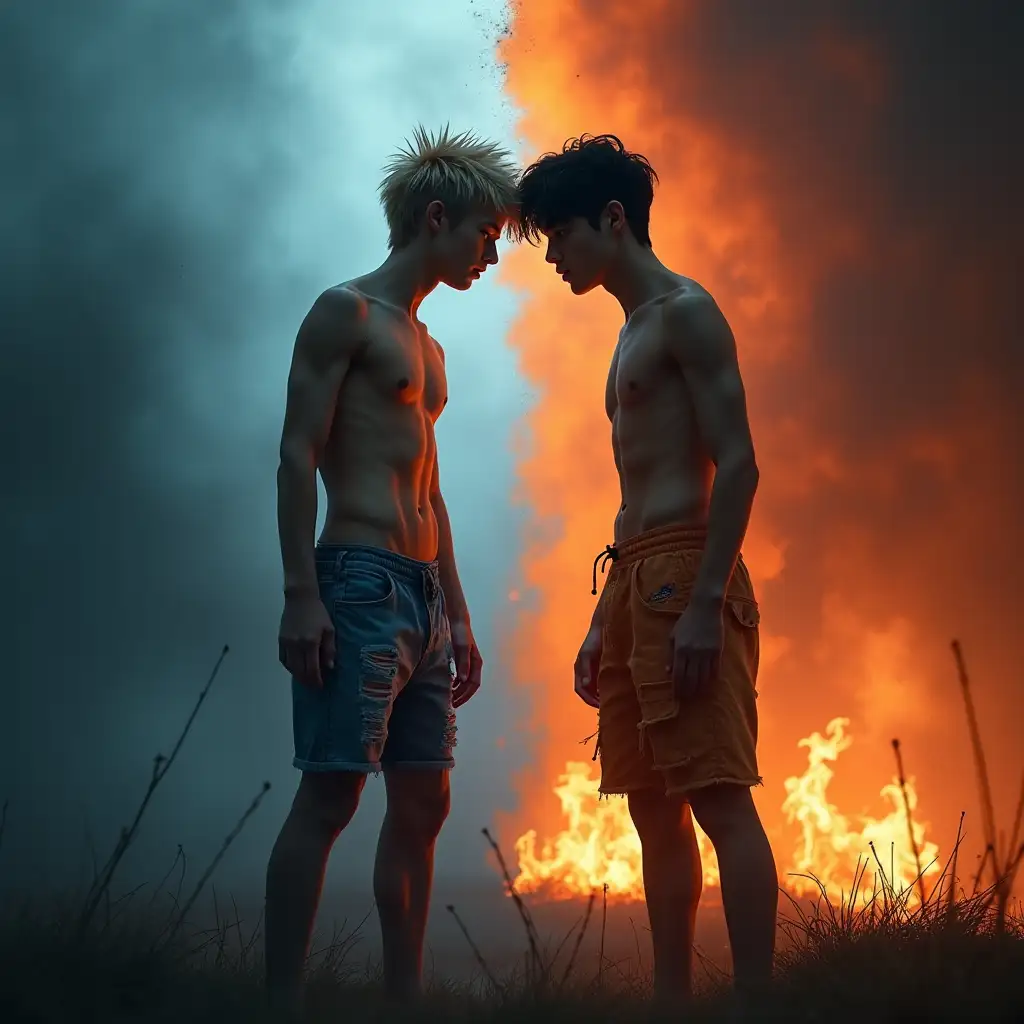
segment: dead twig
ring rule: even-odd
[[[187,915],[223,857],[234,841],[241,832],[248,820],[256,810],[271,787],[269,782],[265,781],[260,791],[241,817],[233,830],[225,839],[221,847],[200,879],[192,893],[179,913],[164,943],[169,944],[174,938],[184,922]]]
[[[920,901],[923,906],[926,901],[920,853],[914,833],[912,813],[907,789],[899,738],[893,738],[892,743],[897,765],[898,779],[904,804],[907,822],[908,834],[915,861],[917,873],[917,884]]]
[[[993,870],[994,876],[998,877],[998,851],[994,811],[984,751],[971,692],[971,684],[960,642],[954,639],[951,643],[966,713],[979,790],[985,840],[992,849],[994,857]]]
[[[598,981],[599,987],[603,982],[603,973],[605,957],[605,946],[607,922],[607,912],[608,884],[604,882],[603,889],[602,912],[602,919],[599,950]]]
[[[478,964],[495,991],[501,991],[501,986],[493,974],[481,951],[472,938],[466,926],[453,905],[449,904],[445,907],[453,917],[471,949]]]
[[[78,922],[78,930],[80,934],[84,933],[90,924],[97,909],[109,894],[109,888],[119,864],[136,836],[142,819],[156,789],[174,762],[216,677],[230,648],[225,645],[204,687],[201,692],[169,757],[156,756],[149,785],[131,825],[123,829],[114,850],[104,866],[95,878],[86,895],[85,903]]]
[[[540,939],[531,915],[515,886],[500,848],[486,827],[482,831],[496,857],[509,894],[512,898],[526,930],[529,945],[532,982],[538,982],[542,974],[542,959],[540,953]]]
[[[588,928],[596,898],[596,894],[592,892],[588,901],[586,912],[581,926],[578,932],[573,951],[568,961],[560,983],[560,988],[563,988],[568,981],[576,962],[584,936]]]

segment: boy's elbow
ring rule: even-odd
[[[315,470],[317,461],[315,448],[312,443],[292,438],[282,442],[279,451],[278,477],[291,475],[297,472],[305,472],[311,469]]]
[[[754,451],[751,448],[748,454],[744,456],[745,475],[748,480],[751,491],[756,491],[759,483],[760,472]]]
[[[753,446],[745,446],[737,449],[730,453],[728,458],[721,461],[717,469],[717,473],[723,473],[737,480],[742,482],[752,490],[756,490],[759,480],[760,472]]]

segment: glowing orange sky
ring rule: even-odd
[[[661,259],[710,288],[731,321],[739,346],[763,480],[744,552],[764,606],[760,754],[766,784],[756,797],[770,827],[781,823],[782,778],[802,771],[805,761],[796,742],[838,715],[849,716],[854,744],[837,769],[833,796],[844,810],[878,809],[878,791],[893,775],[890,738],[900,735],[909,772],[919,778],[920,810],[948,850],[962,809],[977,809],[966,734],[947,643],[965,630],[987,736],[1002,814],[1015,797],[1022,763],[1004,701],[1024,715],[1020,692],[1006,677],[1020,658],[1020,639],[980,608],[971,596],[1012,581],[996,545],[962,543],[1011,520],[1010,482],[996,442],[1016,422],[996,395],[989,365],[934,349],[932,392],[892,382],[893,373],[915,365],[913,352],[985,303],[986,280],[980,272],[941,310],[912,305],[938,266],[956,272],[918,220],[895,214],[895,187],[871,177],[880,128],[902,89],[885,44],[825,16],[777,34],[742,31],[701,3],[536,0],[518,5],[510,37],[499,47],[528,160],[583,132],[614,132],[652,161],[661,178],[652,213],[652,239]],[[562,823],[551,788],[567,761],[590,757],[578,743],[596,729],[596,717],[573,696],[571,667],[594,606],[590,575],[593,558],[609,540],[618,494],[602,401],[608,362],[623,315],[604,292],[576,299],[543,261],[543,251],[524,247],[507,255],[499,271],[527,297],[510,336],[524,374],[540,391],[519,463],[519,495],[533,513],[521,568],[525,599],[505,633],[504,660],[532,707],[534,765],[521,779],[522,804],[508,830],[556,831]],[[887,350],[870,331],[876,321],[892,332]],[[886,289],[855,291],[880,280]]]

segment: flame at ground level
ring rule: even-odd
[[[897,892],[906,892],[909,903],[917,900],[918,856],[925,879],[940,873],[937,845],[926,839],[926,826],[913,818],[918,801],[912,780],[906,780],[906,801],[896,778],[879,791],[892,808],[885,817],[847,816],[829,801],[827,791],[834,772],[831,766],[853,741],[846,733],[849,720],[835,717],[826,727],[825,735],[816,732],[798,743],[808,751],[808,767],[801,776],[786,778],[782,809],[787,823],[800,831],[787,857],[781,856],[777,841],[775,853],[783,886],[795,896],[819,895],[822,887],[831,901],[846,899],[864,874],[859,890],[867,899],[875,885],[881,885],[880,871]],[[537,892],[553,899],[566,899],[599,891],[606,885],[609,899],[643,899],[641,847],[624,799],[599,797],[597,773],[589,762],[569,762],[554,788],[567,824],[561,832],[539,844],[535,829],[522,834],[515,843],[519,872],[515,885],[518,892]],[[718,863],[708,837],[696,827],[705,885],[718,886]],[[911,844],[911,827],[917,854]]]

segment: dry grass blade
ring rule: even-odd
[[[542,960],[540,954],[540,939],[531,915],[515,886],[503,855],[498,845],[487,828],[481,829],[496,857],[509,894],[512,898],[526,930],[530,953],[531,977],[534,982],[538,981],[542,972]]]
[[[105,899],[117,868],[134,839],[153,794],[178,755],[200,709],[208,694],[224,660],[230,649],[225,645],[180,734],[170,756],[166,759],[159,755],[155,758],[150,783],[137,811],[131,826],[123,829],[113,852],[103,868],[95,878],[86,895],[85,903],[78,922],[79,933],[85,933],[98,907]]]
[[[952,647],[957,666],[959,680],[964,697],[969,729],[975,756],[986,841],[986,849],[974,883],[976,894],[986,866],[991,866],[993,881],[992,887],[986,891],[988,901],[995,904],[996,912],[996,932],[1005,932],[1009,903],[1019,863],[1019,856],[1014,852],[1019,843],[1021,830],[1024,820],[1024,779],[1022,783],[1009,838],[1003,833],[997,834],[992,797],[982,743],[970,690],[970,681],[959,640],[952,640]]]
[[[908,835],[915,861],[917,876],[917,885],[922,906],[926,900],[920,853],[914,832],[912,812],[907,791],[906,781],[899,739],[894,737],[892,744],[897,764],[898,780],[903,800],[907,822]]]
[[[966,813],[962,811],[960,816],[955,844],[950,858],[943,872],[945,876],[948,871],[949,885],[949,894],[946,914],[948,922],[954,918],[957,906],[956,892],[958,877],[957,871],[958,867],[959,850],[963,840],[963,824]]]
[[[365,926],[373,912],[371,907],[358,924],[349,930],[347,918],[333,927],[330,940],[322,947],[313,949],[307,957],[306,966],[309,978],[319,981],[332,978],[335,982],[356,977],[358,971],[350,960],[351,953],[359,943]],[[254,932],[249,944],[250,949],[256,933]]]
[[[598,984],[601,985],[603,981],[603,974],[605,958],[605,947],[607,924],[607,911],[608,883],[603,883],[602,910],[602,920],[599,949],[598,980]]]
[[[1011,851],[1020,845],[1021,841],[1021,830],[1024,825],[1024,775],[1022,775],[1021,785],[1010,838],[1008,848]]]
[[[997,843],[994,811],[984,751],[972,697],[970,680],[960,642],[954,638],[951,645],[957,668],[959,682],[963,696],[979,789],[984,830],[986,843],[993,849],[993,871],[996,877],[999,873]]]
[[[986,868],[990,859],[994,858],[995,851],[993,845],[987,845],[979,863],[973,882],[972,891],[972,895],[978,895],[980,891],[979,887]],[[995,872],[998,873],[998,868]]]
[[[177,852],[171,866],[163,877],[158,885],[153,891],[150,901],[150,907],[160,894],[165,891],[165,885],[176,867],[180,860],[181,866],[181,876],[179,880],[178,890],[179,894],[187,864],[187,859],[182,845],[178,843]]]
[[[575,944],[571,955],[567,963],[559,986],[563,989],[570,977],[576,962],[583,939],[588,928],[596,898],[596,894],[592,892],[588,901],[586,912],[581,926],[578,932]]]
[[[502,987],[495,977],[482,953],[470,934],[468,929],[455,909],[454,905],[448,904],[446,909],[452,916],[467,942],[478,964],[487,980],[495,991],[501,991]]]
[[[233,830],[225,839],[221,847],[198,882],[193,892],[179,913],[167,936],[166,943],[170,943],[177,934],[198,897],[214,872],[224,855],[241,832],[248,820],[256,810],[271,787],[270,782],[264,782],[261,790],[253,800],[238,822]]]

